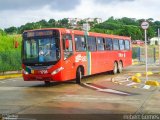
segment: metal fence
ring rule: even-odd
[[[140,62],[145,63],[146,59],[145,58],[145,47],[133,47],[132,50],[132,57],[133,59],[137,59],[139,63]],[[157,53],[155,52],[157,51],[156,48],[157,47],[148,47],[147,50],[148,50],[147,55],[148,53],[147,59],[148,57],[148,64],[152,64],[156,63],[156,61],[158,58],[156,56]]]
[[[16,71],[21,70],[21,55],[20,51],[1,51],[0,54],[0,73],[8,71]]]

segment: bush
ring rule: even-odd
[[[21,70],[21,56],[20,52],[16,51],[4,51],[2,52],[1,50],[0,55],[0,72],[13,71]]]
[[[0,38],[0,72],[13,71],[15,71],[16,69],[16,71],[21,69],[21,43],[22,39],[20,35],[7,35],[3,34],[3,36],[1,33]],[[14,43],[16,40],[19,44],[18,48],[16,48],[14,47]]]

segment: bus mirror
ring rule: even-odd
[[[68,49],[69,47],[69,40],[67,38],[65,41],[65,48]]]

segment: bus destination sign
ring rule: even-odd
[[[49,36],[53,35],[53,31],[32,31],[27,33],[27,37],[32,37],[45,36]]]
[[[24,37],[30,38],[35,37],[49,36],[53,36],[58,37],[59,35],[58,36],[58,31],[56,30],[39,30],[37,31],[29,31],[24,33]]]

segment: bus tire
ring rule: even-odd
[[[117,74],[118,70],[118,67],[117,62],[114,62],[114,67],[112,73],[113,74]]]
[[[122,73],[123,69],[123,65],[121,61],[120,61],[118,65],[118,73]]]
[[[79,66],[76,72],[76,82],[77,84],[81,84],[82,75],[82,71],[80,67]]]

